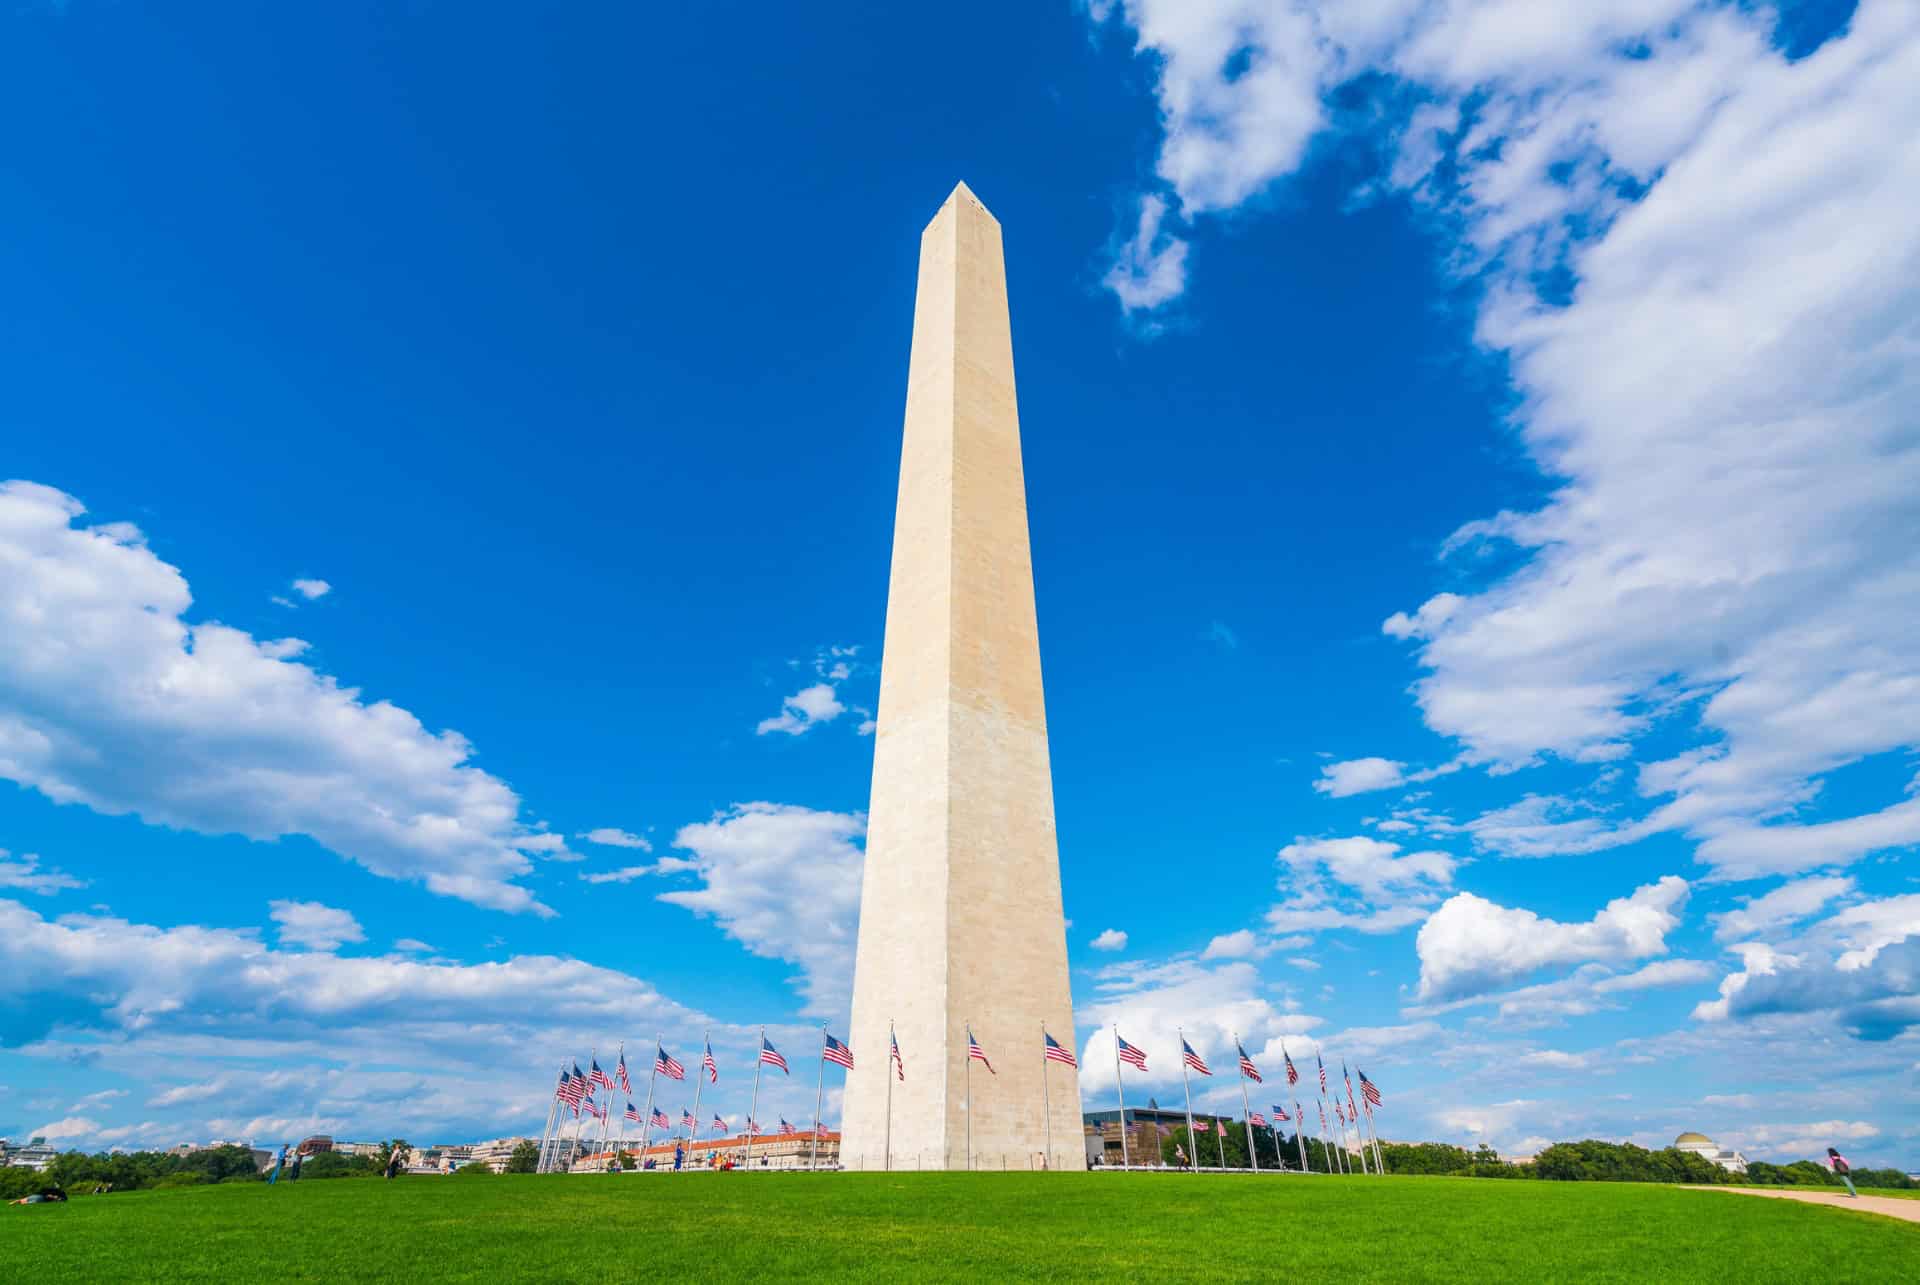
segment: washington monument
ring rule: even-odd
[[[896,1168],[1084,1168],[1078,1077],[1069,1067],[1051,1065],[1043,1087],[1042,1027],[1071,1049],[1074,1036],[1001,231],[996,219],[963,183],[955,189],[922,233],[884,648],[850,1034],[861,1061],[845,1088],[843,1159],[850,1167],[879,1168],[889,1153]],[[967,1060],[969,1024],[994,1069]],[[888,1057],[890,1030],[897,1034],[906,1074],[898,1079]]]

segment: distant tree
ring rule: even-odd
[[[531,1141],[522,1141],[516,1145],[510,1155],[505,1167],[506,1173],[533,1173],[537,1171],[539,1158],[539,1147]]]
[[[471,1161],[455,1169],[452,1176],[461,1177],[492,1176],[495,1172],[490,1164],[484,1161]]]
[[[1438,1175],[1467,1173],[1480,1158],[1469,1154],[1462,1148],[1448,1144],[1432,1143],[1404,1144],[1394,1143],[1381,1145],[1381,1155],[1388,1173]],[[1483,1148],[1492,1163],[1498,1163],[1498,1156]]]
[[[305,1160],[302,1169],[302,1178],[331,1178],[371,1176],[378,1173],[379,1168],[370,1156],[350,1156],[337,1152],[329,1151],[316,1153]]]
[[[623,1149],[618,1152],[617,1157],[619,1167],[628,1172],[637,1168],[638,1162],[631,1151]]]
[[[396,1151],[400,1154],[400,1162],[403,1167],[410,1161],[413,1149],[404,1139],[392,1139],[381,1143],[378,1151],[376,1168],[383,1172]]]

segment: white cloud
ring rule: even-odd
[[[737,805],[706,822],[685,826],[675,834],[674,847],[692,853],[690,861],[671,857],[658,863],[660,872],[688,871],[702,880],[699,890],[667,892],[659,899],[713,917],[724,931],[755,954],[799,964],[806,1014],[824,1016],[844,1012],[851,996],[852,955],[856,939],[863,854],[856,841],[864,837],[865,817],[762,802]]]
[[[1134,233],[1119,246],[1103,282],[1128,311],[1156,309],[1185,291],[1187,242],[1162,227],[1167,213],[1167,201],[1155,194],[1140,199]]]
[[[394,950],[408,953],[437,954],[435,946],[415,938],[399,938],[393,944]]]
[[[1385,633],[1419,643],[1418,702],[1428,724],[1493,769],[1515,769],[1551,754],[1583,763],[1622,757],[1654,726],[1688,724],[1705,746],[1640,770],[1645,815],[1535,835],[1593,851],[1611,830],[1633,836],[1679,830],[1727,877],[1798,872],[1920,842],[1920,810],[1901,798],[1810,826],[1797,813],[1840,766],[1920,742],[1920,655],[1910,625],[1920,608],[1920,453],[1913,412],[1920,395],[1920,224],[1909,216],[1920,200],[1920,10],[1902,0],[1866,0],[1818,51],[1792,62],[1772,44],[1773,8],[1676,0],[1440,5],[1398,0],[1251,7],[1234,0],[1111,0],[1091,6],[1097,20],[1122,17],[1152,60],[1162,127],[1157,179],[1174,193],[1166,218],[1239,208],[1295,169],[1327,119],[1326,90],[1383,87],[1354,117],[1384,122],[1391,152],[1382,186],[1412,195],[1451,240],[1444,263],[1477,286],[1479,344],[1505,358],[1517,394],[1520,442],[1556,489],[1538,510],[1499,513],[1460,529],[1447,551],[1504,543],[1513,570],[1474,593],[1443,593],[1384,622]]]
[[[1715,939],[1725,942],[1760,936],[1799,921],[1821,910],[1831,901],[1854,891],[1854,880],[1846,877],[1816,877],[1786,884],[1762,896],[1750,899],[1741,907],[1709,917],[1715,924]]]
[[[190,595],[182,573],[154,555],[127,523],[75,526],[83,510],[77,500],[51,488],[19,481],[0,484],[0,762],[0,775],[60,801],[203,833],[237,833],[260,840],[301,833],[381,876],[421,882],[431,891],[502,910],[547,912],[516,879],[530,868],[521,847],[534,833],[520,823],[520,801],[507,784],[469,764],[471,746],[456,732],[429,733],[412,714],[386,701],[373,701],[295,659],[306,647],[294,638],[268,642],[215,622],[187,623]]]
[[[1333,880],[1355,890],[1368,899],[1377,901],[1410,891],[1425,892],[1450,884],[1456,861],[1438,850],[1402,854],[1399,844],[1363,836],[1343,838],[1299,839],[1280,850],[1279,860],[1291,869],[1296,883],[1313,881],[1320,870]]]
[[[1091,998],[1082,987],[1074,1019],[1079,1026],[1099,1025],[1085,1046],[1082,1065],[1112,1067],[1115,1058],[1111,1026],[1117,1022],[1122,1036],[1147,1052],[1149,1083],[1178,1083],[1180,1075],[1178,1028],[1211,1065],[1233,1069],[1232,1042],[1236,1032],[1257,1061],[1278,1065],[1281,1036],[1301,1036],[1318,1024],[1316,1017],[1286,1013],[1258,994],[1262,989],[1254,966],[1242,961],[1209,967],[1187,958],[1168,961],[1128,961],[1111,964],[1095,973]],[[1196,1084],[1196,1100],[1204,1093],[1239,1096],[1224,1082],[1209,1088]]]
[[[1118,951],[1126,949],[1128,934],[1124,931],[1110,928],[1101,932],[1089,943],[1092,949],[1103,951]]]
[[[315,902],[275,900],[270,903],[271,917],[279,926],[278,936],[282,946],[296,946],[318,951],[331,951],[345,943],[357,943],[366,940],[362,928],[350,912]]]
[[[650,851],[652,846],[648,840],[641,836],[621,829],[610,827],[599,827],[576,836],[587,842],[598,845],[645,851]]]
[[[327,581],[320,579],[299,578],[292,581],[291,587],[304,598],[310,601],[315,600],[328,594],[333,588]]]
[[[1853,905],[1808,928],[1800,937],[1776,943],[1749,940],[1730,947],[1742,966],[1721,981],[1718,998],[1695,1006],[1694,1017],[1711,1023],[1785,1013],[1831,1013],[1859,1039],[1888,1040],[1920,1025],[1920,894],[1907,894]]]
[[[1257,957],[1261,952],[1258,936],[1251,930],[1243,929],[1213,937],[1204,949],[1201,956],[1202,960],[1246,958]]]
[[[103,1127],[99,1121],[84,1116],[69,1116],[40,1126],[30,1131],[29,1136],[43,1137],[53,1143],[88,1137],[100,1131]]]
[[[690,1026],[702,1020],[635,977],[570,959],[530,955],[470,966],[389,956],[369,957],[269,949],[253,931],[185,925],[166,929],[93,914],[45,919],[18,902],[0,899],[0,974],[7,977],[11,1003],[0,1011],[0,1046],[16,1047],[42,1038],[56,1026],[141,1038],[177,1054],[197,1040],[245,1041],[262,1056],[285,1058],[290,1049],[325,1056],[373,1053],[390,1062],[401,1031],[408,1055],[434,1061],[447,1053],[466,1058],[477,1040],[520,1047],[563,1030],[619,1032],[640,1020]]]
[[[584,872],[579,876],[583,881],[593,884],[618,883],[626,883],[661,871],[662,862],[629,866],[606,871],[594,872]]]
[[[847,709],[838,699],[833,685],[822,682],[805,688],[784,700],[781,714],[761,721],[757,726],[755,734],[762,735],[777,732],[798,736],[814,727],[832,721]]]
[[[1666,936],[1680,923],[1679,910],[1688,896],[1688,883],[1675,876],[1668,876],[1608,903],[1591,921],[1570,924],[1545,919],[1526,909],[1501,906],[1469,893],[1456,894],[1432,914],[1415,938],[1422,971],[1417,993],[1420,1000],[1445,1001],[1470,997],[1548,967],[1588,961],[1621,962],[1666,952]]]
[[[1317,792],[1337,798],[1401,786],[1405,781],[1402,762],[1378,757],[1369,757],[1330,763],[1320,769],[1320,778],[1312,786]]]
[[[15,888],[41,895],[49,895],[62,890],[75,889],[87,886],[86,882],[56,870],[40,868],[37,854],[23,854],[14,859],[6,849],[0,849],[0,888]]]

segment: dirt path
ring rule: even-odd
[[[1688,1187],[1697,1191],[1720,1191],[1805,1202],[1875,1213],[1920,1224],[1920,1200],[1864,1195],[1857,1199],[1841,1194],[1783,1189],[1732,1187]]]

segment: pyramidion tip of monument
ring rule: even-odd
[[[993,218],[992,213],[964,181],[959,181],[944,204],[954,204],[969,203],[989,218]]]

